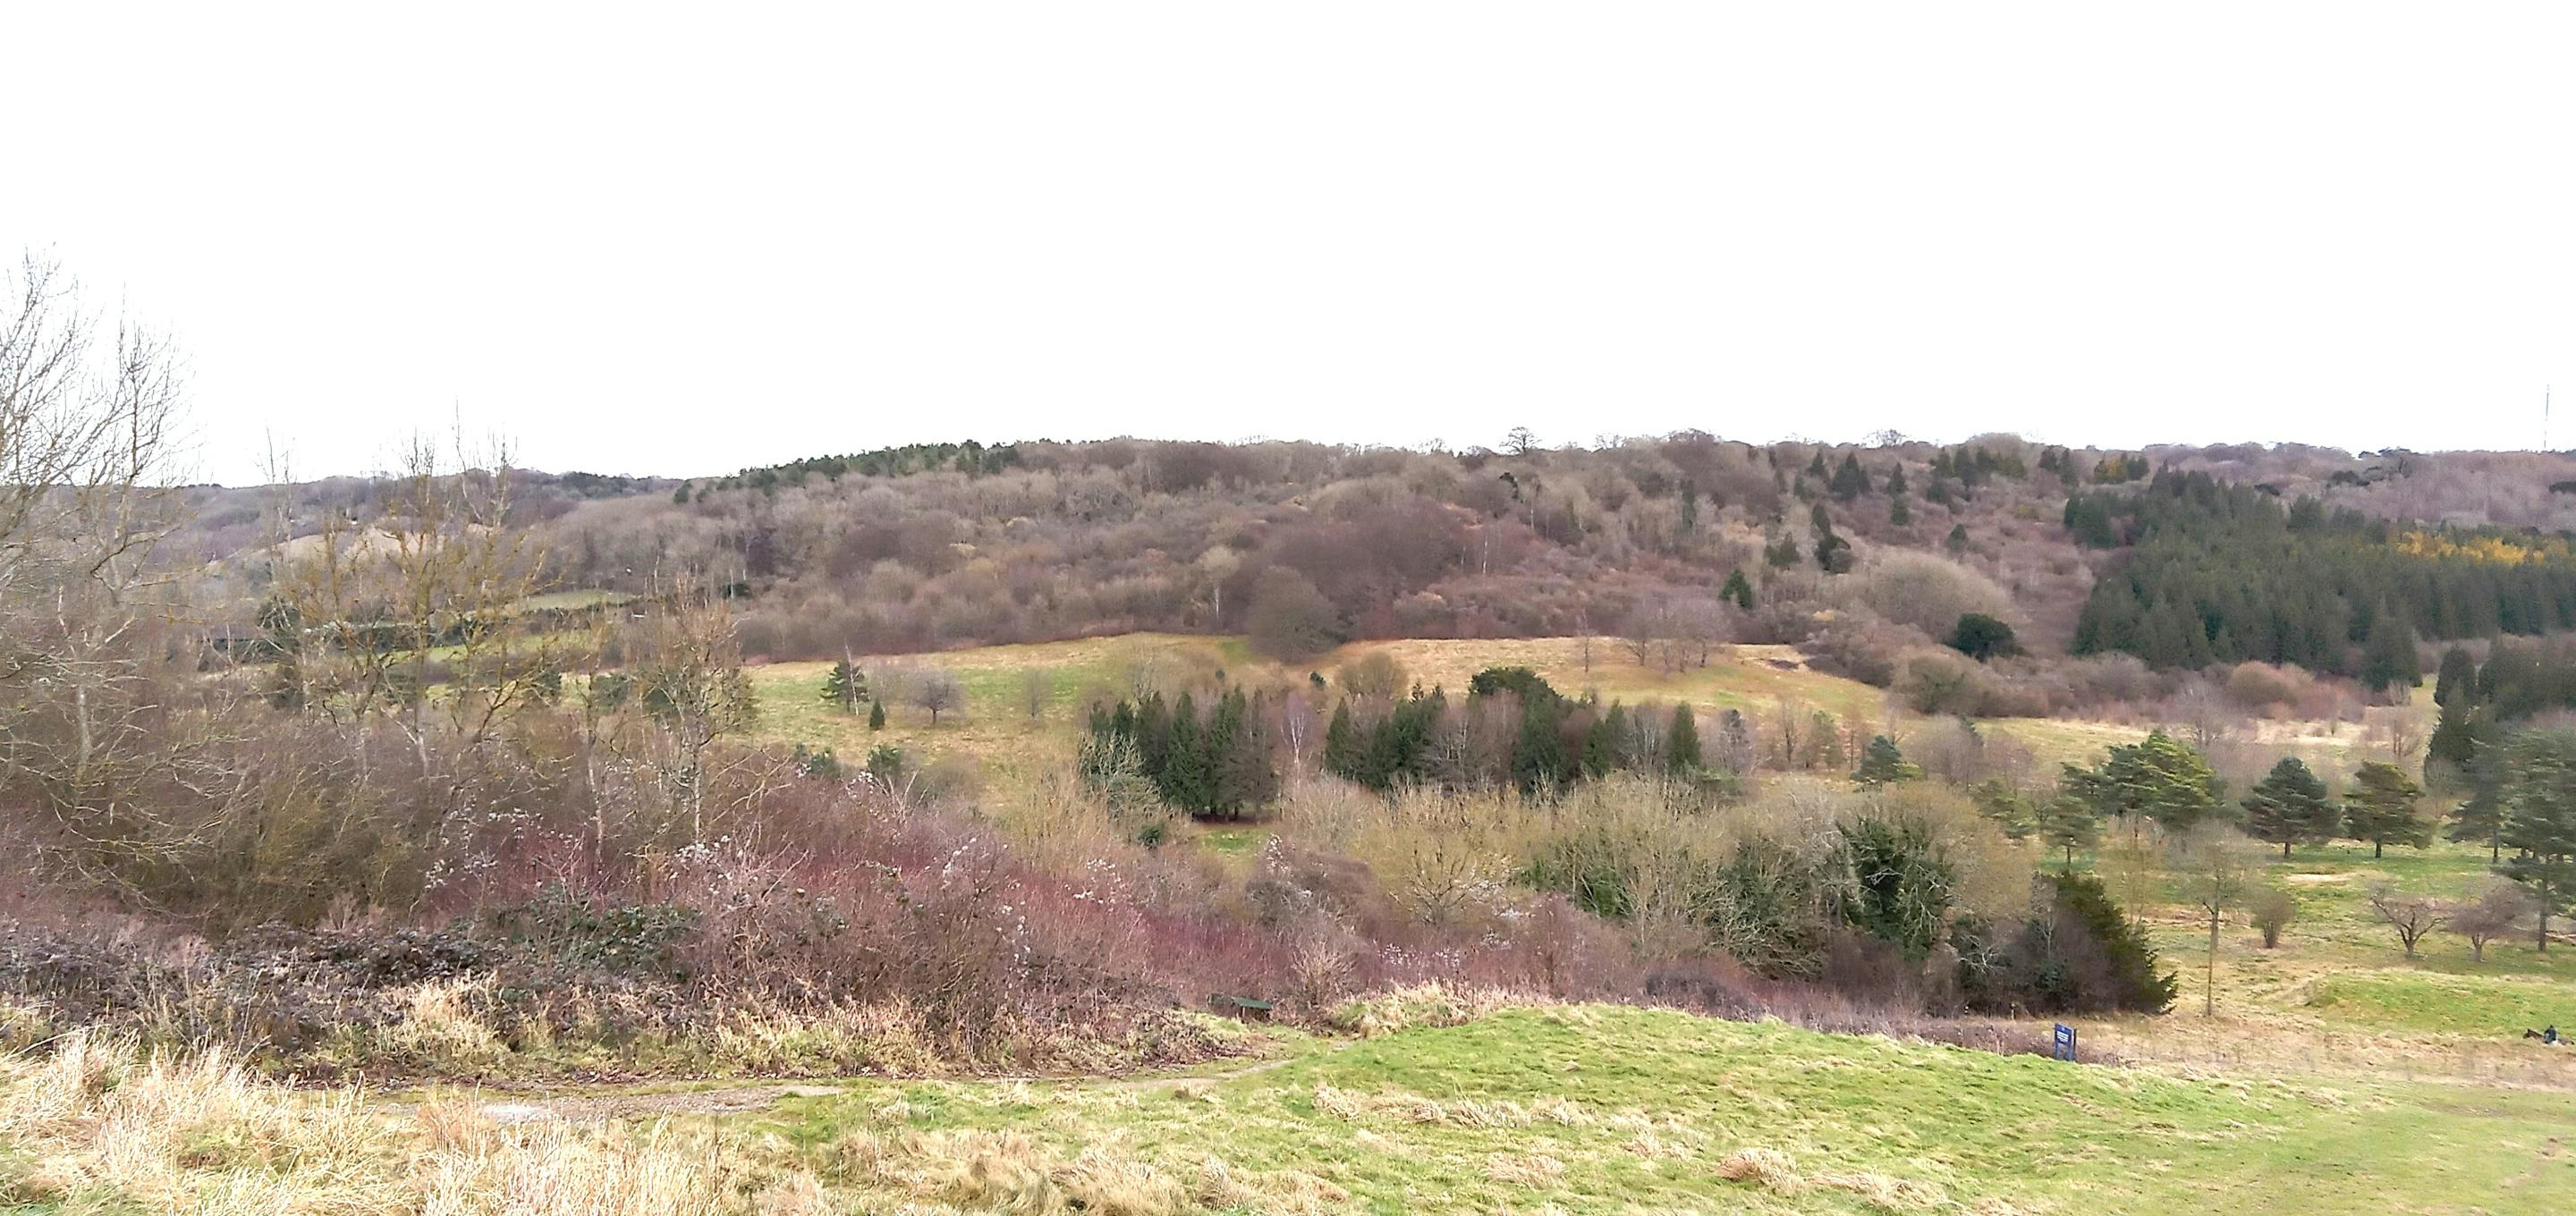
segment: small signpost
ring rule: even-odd
[[[2057,1059],[2071,1062],[2076,1060],[2076,1032],[2074,1028],[2065,1024],[2055,1024],[2052,1055]]]

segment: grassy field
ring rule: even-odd
[[[1458,1026],[1414,1029],[1346,1045],[1308,1044],[1284,1064],[1232,1079],[1150,1083],[880,1085],[803,1101],[758,1122],[825,1166],[853,1156],[880,1164],[888,1202],[917,1197],[907,1157],[978,1151],[1015,1154],[1053,1173],[1102,1151],[1177,1179],[1204,1179],[1214,1161],[1246,1194],[1228,1210],[1276,1210],[1305,1195],[1326,1211],[2154,1212],[2221,1201],[2242,1212],[2556,1212],[2576,1206],[2576,1168],[2565,1096],[2408,1085],[2322,1086],[2265,1080],[2197,1080],[1617,1007],[1507,1009]]]
[[[2576,1161],[2565,1094],[2496,1087],[2181,1076],[1609,1006],[1469,1008],[1445,995],[1382,1003],[1387,1033],[1355,1040],[1282,1033],[1261,1062],[1196,1076],[1064,1081],[856,1081],[769,1094],[754,1113],[697,1114],[692,1093],[666,1093],[625,1115],[570,1114],[502,1127],[487,1096],[446,1093],[399,1105],[291,1091],[217,1070],[98,1058],[0,1068],[0,1210],[26,1213],[541,1212],[803,1216],[848,1212],[1229,1213],[2158,1213],[2221,1206],[2240,1213],[2552,1213],[2576,1210]]]
[[[1706,666],[1670,674],[1639,666],[1616,639],[1412,640],[1354,643],[1311,663],[1285,666],[1254,658],[1238,638],[1137,634],[1111,638],[863,658],[869,668],[937,668],[956,673],[968,694],[965,709],[943,713],[937,728],[920,709],[892,700],[886,730],[871,734],[860,717],[841,714],[819,698],[830,663],[767,663],[751,670],[761,715],[755,731],[768,741],[833,747],[843,757],[862,757],[875,743],[890,742],[925,760],[952,754],[1013,763],[1036,757],[1069,758],[1087,694],[1103,690],[1122,694],[1171,676],[1216,674],[1251,683],[1303,683],[1311,671],[1330,678],[1341,665],[1368,652],[1393,656],[1418,683],[1461,693],[1474,673],[1490,666],[1530,666],[1568,694],[1597,693],[1606,700],[1687,702],[1704,715],[1730,709],[1767,721],[1784,699],[1832,713],[1852,728],[1871,733],[1921,722],[1878,688],[1809,669],[1793,647],[1723,647]],[[1984,725],[2025,742],[2045,761],[2095,758],[2107,743],[2134,741],[2143,731],[2114,724],[2004,718]],[[1039,716],[1027,713],[1027,680],[1031,672],[1043,673],[1047,690]]]

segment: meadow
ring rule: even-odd
[[[476,1092],[442,1091],[396,1101],[298,1092],[229,1072],[72,1043],[48,1065],[7,1065],[0,1210],[24,1213],[198,1212],[677,1213],[976,1212],[1237,1213],[1410,1212],[2145,1213],[2216,1204],[2247,1213],[2548,1213],[2576,1205],[2565,1093],[2511,1088],[2236,1075],[2182,1076],[1616,1006],[1524,1006],[1414,991],[1345,1013],[1357,1037],[1268,1034],[1261,1061],[1211,1075],[1060,1081],[866,1081],[799,1087],[746,1114],[671,1093],[646,1118],[600,1122],[561,1103],[500,1104]]]

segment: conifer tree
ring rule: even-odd
[[[1326,731],[1322,756],[1325,771],[1354,780],[1359,776],[1360,746],[1347,699],[1337,705]]]
[[[865,674],[849,657],[845,656],[836,662],[827,674],[821,692],[821,700],[836,707],[840,712],[856,715],[859,702],[870,700]]]
[[[1739,610],[1750,611],[1754,603],[1754,593],[1752,585],[1740,566],[1732,570],[1720,593],[1720,598],[1734,602]],[[1795,554],[1792,549],[1792,561]]]
[[[1946,548],[1953,559],[1965,554],[1969,544],[1969,537],[1964,524],[1954,524],[1945,541]]]
[[[2530,890],[2538,906],[2537,948],[2544,953],[2548,948],[2550,912],[2567,908],[2576,893],[2576,734],[2565,730],[2526,730],[2506,745],[2503,769],[2510,774],[2504,793],[2505,809],[2501,842],[2517,851],[2501,868],[2506,877]]]
[[[1687,703],[1675,705],[1669,725],[1665,749],[1665,762],[1669,771],[1678,775],[1694,774],[1703,768],[1702,752],[1691,709]]]
[[[1889,518],[1891,525],[1899,527],[1909,526],[1912,518],[1911,510],[1906,498],[1902,494],[1892,497],[1890,501]]]
[[[1836,500],[1849,503],[1860,496],[1870,493],[1872,488],[1869,476],[1858,461],[1856,453],[1847,453],[1842,463],[1833,476],[1828,489]]]
[[[2340,825],[2340,811],[2329,798],[2324,783],[2297,757],[2283,757],[2242,801],[2247,833],[2255,839],[2281,845],[2284,859],[2290,858],[2292,845],[2299,843],[2322,843],[2335,837]]]
[[[870,712],[868,718],[868,729],[872,732],[881,731],[886,723],[886,715],[883,700],[872,700]]]
[[[2416,805],[2422,794],[2420,787],[2393,763],[2371,761],[2362,763],[2355,774],[2355,785],[2345,793],[2346,830],[2352,839],[2370,841],[2374,846],[2374,858],[2383,856],[2388,842],[2419,847],[2430,842],[2430,825],[2416,815]]]
[[[2448,710],[2457,701],[2475,702],[2476,694],[2476,671],[2474,661],[2464,648],[2455,645],[2446,649],[2439,664],[2434,699],[2436,704]]]
[[[2383,605],[2373,617],[2365,643],[2359,680],[2375,692],[2400,684],[2412,687],[2421,683],[2422,668],[2414,629],[2393,606]]]
[[[1874,787],[1920,778],[1921,769],[1905,759],[1898,744],[1887,734],[1874,735],[1864,750],[1863,758],[1853,774],[1853,781],[1865,787]]]
[[[2048,847],[2062,851],[2066,871],[2072,872],[2072,854],[2078,849],[2092,849],[2099,841],[2100,816],[2091,802],[2073,791],[2061,790],[2038,810],[2035,832]]]

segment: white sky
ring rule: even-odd
[[[1884,427],[1944,440],[1996,428],[2078,443],[2293,439],[2360,447],[2534,446],[2543,383],[2560,385],[2563,447],[2576,427],[2576,5],[2031,5],[1172,3],[733,5],[147,6],[0,0],[0,251],[49,250],[106,299],[176,331],[192,355],[203,475],[252,481],[266,433],[291,448],[299,477],[376,468],[411,428],[506,432],[533,467],[684,475],[910,440],[1119,435],[1491,444],[1516,423],[1558,442],[1695,427],[1738,438],[1855,438]]]

